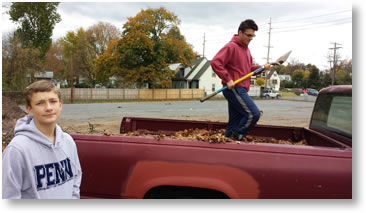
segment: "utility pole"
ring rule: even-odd
[[[271,58],[269,57],[270,53],[270,48],[274,48],[271,46],[270,47],[271,33],[271,28],[272,30],[271,25],[271,18],[270,16],[270,20],[268,24],[269,24],[269,30],[268,35],[269,33],[268,42],[268,46],[264,46],[267,47],[267,55],[266,59],[268,63]],[[267,77],[265,77],[265,88],[269,87],[267,85]],[[267,75],[267,70],[266,73]]]
[[[334,61],[330,60],[328,61],[330,66],[329,74],[332,75],[332,70],[331,72],[332,68],[332,62]]]
[[[342,45],[340,44],[339,44],[335,42],[330,44],[334,44],[334,48],[329,48],[329,49],[334,51],[333,60],[333,72],[331,76],[332,84],[333,86],[335,82],[335,81],[337,60],[337,56],[336,52],[338,48],[339,49],[343,47],[337,47],[337,45]]]
[[[204,32],[203,41],[203,57],[205,57],[205,34]]]

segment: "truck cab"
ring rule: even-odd
[[[352,147],[352,85],[348,85],[346,86],[334,86],[322,89],[319,93],[313,110],[312,117],[310,123],[309,128],[318,132],[326,135],[337,140],[342,141],[349,146]]]

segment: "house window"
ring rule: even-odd
[[[255,85],[255,80],[252,79],[251,81],[251,85]]]
[[[276,85],[277,83],[277,79],[273,79],[275,80],[272,80],[272,84]]]
[[[213,71],[212,72],[212,77],[215,78],[216,77],[216,73]]]
[[[215,92],[216,91],[215,86],[215,84],[212,84],[212,92]]]

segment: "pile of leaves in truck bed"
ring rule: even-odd
[[[274,138],[262,137],[253,136],[249,135],[245,137],[242,141],[237,141],[231,138],[224,137],[225,129],[210,130],[204,129],[184,129],[186,130],[176,132],[174,135],[157,134],[152,132],[140,132],[136,131],[123,134],[123,135],[128,136],[151,136],[158,140],[165,138],[170,138],[174,139],[185,140],[202,141],[212,143],[224,143],[228,142],[245,143],[267,143],[277,144],[300,145],[308,145],[305,139],[300,141],[295,142],[290,140],[278,140]]]

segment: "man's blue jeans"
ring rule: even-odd
[[[228,102],[229,119],[225,133],[225,137],[232,137],[232,130],[238,134],[242,134],[246,136],[252,127],[256,124],[260,117],[260,112],[256,105],[250,97],[245,89],[241,87],[235,87],[237,88],[223,90],[223,94]]]

